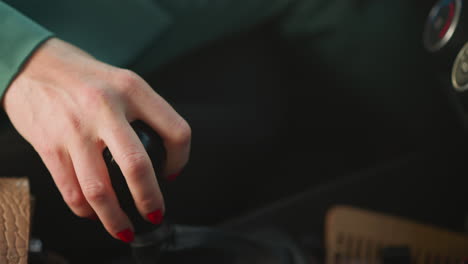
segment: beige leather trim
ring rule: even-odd
[[[368,263],[373,264],[381,263],[380,250],[385,247],[399,247],[404,246],[409,248],[412,260],[415,264],[438,263],[462,263],[462,260],[468,256],[468,235],[457,233],[436,227],[415,222],[407,219],[348,206],[337,205],[329,210],[326,217],[326,234],[327,264],[350,263]]]
[[[27,178],[0,178],[0,263],[5,264],[11,264],[15,263],[26,264],[27,261],[29,241],[30,219],[30,199],[29,184]]]

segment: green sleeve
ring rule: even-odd
[[[53,35],[52,33],[39,25],[0,0],[0,99],[2,98],[6,90],[12,81],[21,69],[23,64],[37,47],[43,42]]]

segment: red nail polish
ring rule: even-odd
[[[158,225],[162,223],[163,219],[163,215],[161,210],[159,209],[155,211],[148,214],[147,213],[147,217],[153,224]]]
[[[180,171],[179,173],[175,173],[168,176],[167,179],[167,180],[171,182],[175,180],[180,174]]]
[[[133,242],[134,238],[134,232],[130,229],[126,229],[122,231],[117,233],[117,237],[124,242],[129,243]]]

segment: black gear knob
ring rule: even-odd
[[[106,148],[103,153],[106,164],[108,168],[111,181],[121,207],[128,216],[134,227],[135,231],[135,239],[131,244],[134,259],[140,264],[154,263],[159,257],[161,249],[166,241],[171,239],[173,232],[171,226],[165,221],[159,226],[150,223],[141,216],[136,206],[125,179],[118,165],[112,157],[110,151]],[[135,121],[130,124],[141,141],[150,158],[157,176],[159,175],[166,158],[166,154],[162,139],[153,129],[141,121]],[[162,179],[158,183],[165,183]]]
[[[112,157],[110,151],[106,148],[103,154],[109,173],[113,187],[121,207],[126,214],[127,214],[135,229],[135,235],[138,236],[139,234],[148,232],[154,229],[155,225],[145,220],[140,214],[135,205],[134,200],[131,194],[125,179],[118,165]],[[150,158],[157,176],[161,170],[161,167],[164,163],[166,156],[162,140],[158,134],[147,125],[141,121],[135,121],[130,124],[135,131],[142,143]],[[160,183],[164,181],[161,179]]]

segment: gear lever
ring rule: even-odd
[[[161,225],[156,226],[146,221],[140,214],[135,205],[134,201],[124,177],[119,167],[113,158],[109,150],[106,148],[103,153],[106,164],[108,168],[112,184],[122,209],[127,214],[135,229],[135,240],[131,244],[133,256],[138,264],[144,264],[155,263],[159,256],[161,248],[165,242],[172,237],[172,227],[165,220]],[[141,121],[135,121],[130,124],[141,141],[149,156],[154,166],[157,176],[161,169],[160,164],[164,164],[166,155],[162,140],[158,134],[147,125]],[[162,179],[158,181],[160,185],[165,181]]]
[[[300,249],[288,239],[273,239],[269,236],[264,238],[258,235],[250,233],[245,234],[211,227],[195,226],[185,226],[168,223],[166,217],[162,224],[158,226],[149,223],[139,214],[124,177],[108,149],[104,153],[104,158],[108,167],[111,180],[122,209],[127,213],[135,228],[135,240],[131,244],[133,257],[137,264],[153,264],[172,253],[186,255],[192,261],[198,257],[197,253],[190,255],[191,250],[207,253],[205,259],[211,255],[216,256],[216,252],[220,252],[224,259],[215,263],[238,263],[239,257],[247,257],[247,261],[241,263],[258,263],[258,259],[272,260],[267,263],[282,264],[306,264],[306,260]],[[144,146],[155,168],[157,176],[161,168],[158,164],[163,164],[165,159],[165,150],[158,134],[141,121],[136,121],[131,124]],[[159,179],[160,187],[164,188],[165,179]],[[254,256],[249,261],[248,256]]]

